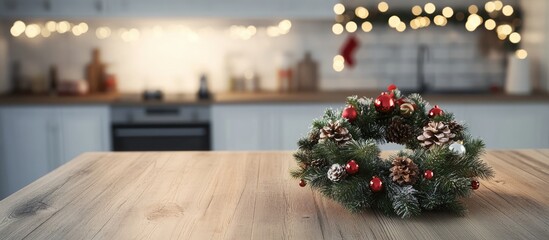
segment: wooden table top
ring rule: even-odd
[[[491,151],[483,157],[495,169],[496,177],[491,181],[481,181],[481,188],[466,200],[470,212],[462,217],[446,213],[429,213],[410,219],[401,219],[370,211],[360,214],[350,214],[336,203],[307,188],[300,188],[296,180],[289,177],[289,169],[295,166],[290,152],[181,152],[85,153],[0,202],[0,239],[256,239],[521,239],[549,239],[549,150]]]

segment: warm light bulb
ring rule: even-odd
[[[503,5],[502,1],[498,0],[494,1],[493,0],[494,6],[496,11],[498,11],[502,10],[503,6]]]
[[[514,32],[509,35],[509,41],[515,44],[519,43],[521,40],[521,35],[519,33],[515,32]]]
[[[106,27],[100,27],[96,29],[96,35],[98,39],[104,39],[108,38],[111,34],[111,32],[110,28]]]
[[[366,21],[362,23],[361,27],[364,32],[368,32],[372,31],[373,27],[372,23],[371,23],[367,21]]]
[[[497,33],[502,35],[506,35],[506,36],[511,34],[513,32],[513,28],[508,24],[506,24],[498,26],[496,30],[497,30]]]
[[[355,9],[355,15],[360,18],[363,19],[367,18],[369,15],[369,11],[364,7],[360,6]]]
[[[523,49],[520,49],[516,51],[516,56],[520,59],[525,59],[529,56],[528,55],[527,51]]]
[[[58,23],[56,27],[57,32],[61,34],[68,32],[71,28],[70,23],[66,21],[62,21]]]
[[[344,29],[343,25],[339,23],[335,23],[332,27],[332,32],[337,35],[341,35],[339,34],[343,33]]]
[[[87,32],[89,29],[88,24],[83,22],[82,22],[78,25],[79,27],[82,32],[82,34]]]
[[[340,15],[344,13],[345,11],[345,7],[342,3],[338,3],[334,5],[333,10],[335,14]]]
[[[346,23],[345,28],[347,32],[352,33],[356,31],[358,27],[356,23],[351,21]]]
[[[417,30],[420,26],[419,25],[419,21],[416,19],[414,19],[410,21],[410,27],[415,30],[416,28]]]
[[[333,59],[333,69],[337,72],[341,72],[344,68],[344,60],[343,56],[339,55],[336,55]]]
[[[292,26],[292,24],[290,20],[285,19],[280,22],[279,22],[278,26],[282,31],[284,33],[288,33]]]
[[[477,14],[478,12],[478,7],[475,5],[470,5],[468,8],[468,12],[471,14]]]
[[[46,38],[51,36],[51,32],[47,29],[48,28],[44,26],[44,27],[41,28],[41,33],[42,37]]]
[[[443,16],[447,18],[451,18],[453,16],[454,12],[452,8],[450,7],[447,7],[443,8],[442,12]]]
[[[388,23],[390,27],[395,28],[399,25],[401,21],[399,17],[395,15],[392,16],[388,19]]]
[[[417,5],[413,7],[412,6],[412,11],[413,15],[417,16],[421,15],[422,11],[423,11],[421,7],[422,6]]]
[[[490,1],[488,1],[487,3],[486,1],[485,7],[484,5],[486,12],[491,13],[494,11],[495,11],[495,6],[494,2]]]
[[[25,23],[21,21],[17,21],[16,20],[10,29],[10,32],[12,36],[17,37],[21,35],[21,34],[25,32],[26,28],[27,27]]]
[[[438,26],[445,26],[447,24],[447,20],[444,16],[440,15],[436,15],[434,19],[434,23]]]
[[[39,25],[35,24],[31,24],[27,26],[25,30],[25,35],[29,38],[33,38],[37,36],[41,33],[41,29]]]
[[[436,6],[432,3],[428,2],[430,3],[425,4],[424,9],[427,14],[431,14],[435,12],[436,10]]]
[[[488,30],[492,30],[495,29],[496,25],[496,23],[493,19],[490,19],[486,20],[484,24],[486,29]]]
[[[49,32],[53,32],[56,31],[56,27],[57,23],[54,21],[48,21],[45,26],[46,26],[46,28]]]
[[[398,25],[397,27],[396,25],[396,29],[398,32],[402,32],[406,30],[406,24],[404,22],[400,22]]]
[[[387,12],[389,10],[389,6],[388,3],[383,1],[382,3],[381,1],[378,5],[378,10],[381,12]]]
[[[503,7],[502,12],[505,16],[511,16],[513,14],[514,10],[512,6],[508,5],[507,5]]]
[[[83,34],[83,30],[81,29],[79,25],[75,25],[77,26],[73,26],[72,31],[73,35],[75,36],[79,36]]]

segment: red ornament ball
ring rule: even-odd
[[[383,113],[387,113],[393,111],[395,108],[395,102],[391,95],[388,94],[384,92],[374,100],[374,105],[377,111]]]
[[[424,178],[428,180],[432,179],[434,176],[434,174],[432,170],[426,170],[424,173]]]
[[[429,118],[434,118],[432,117],[443,115],[444,113],[445,112],[441,109],[440,109],[438,105],[435,105],[429,112],[428,114]]]
[[[346,119],[350,122],[351,122],[355,121],[358,115],[357,111],[351,104],[344,109],[342,113],[342,117]]]
[[[382,183],[381,179],[375,176],[374,176],[370,182],[370,188],[373,192],[377,192],[381,191],[383,187],[383,183]]]
[[[355,160],[351,160],[346,164],[345,168],[346,172],[352,175],[352,174],[356,174],[359,170],[359,166],[356,162]]]
[[[388,87],[388,91],[393,91],[397,89],[397,86],[394,84],[390,84]]]
[[[477,180],[472,180],[471,183],[471,187],[474,191],[475,190],[479,189],[480,185],[480,182]]]
[[[305,187],[307,184],[305,180],[303,179],[302,178],[299,182],[299,186],[301,187]]]

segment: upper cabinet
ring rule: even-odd
[[[158,0],[154,1],[146,0],[0,0],[2,5],[0,13],[3,17],[11,18],[28,17],[79,18],[102,17],[182,17],[215,18],[254,19],[287,18],[307,19],[326,18],[333,18],[332,6],[338,1],[326,0],[321,1],[315,0],[278,0],[274,1],[268,0],[234,0],[230,1],[222,0]]]
[[[35,17],[39,18],[46,17],[50,17],[54,18],[61,17],[78,18],[87,17],[104,16],[107,12],[105,3],[108,2],[105,0],[0,0],[2,6],[0,12],[1,16],[8,18],[18,18]]]

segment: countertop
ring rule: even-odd
[[[489,151],[483,158],[495,169],[496,177],[491,181],[481,181],[481,188],[464,200],[470,211],[462,217],[447,213],[429,213],[410,219],[386,216],[378,212],[369,211],[359,214],[351,214],[336,203],[307,188],[300,188],[297,181],[289,176],[289,169],[295,167],[291,152],[165,152],[85,153],[8,197],[0,202],[0,236],[4,239],[243,239],[474,239],[549,239],[549,172],[549,149],[539,150]]]
[[[354,95],[370,97],[375,97],[379,95],[380,91],[371,91],[362,90],[358,91],[335,91],[280,93],[276,92],[242,93],[219,93],[214,95],[212,99],[208,100],[198,100],[194,94],[183,94],[167,95],[163,101],[144,101],[139,94],[104,94],[77,96],[24,95],[6,95],[0,96],[0,105],[41,105],[72,104],[78,105],[87,104],[130,105],[184,105],[188,104],[195,105],[229,104],[283,104],[306,103],[340,103],[345,101],[346,97]],[[473,94],[428,94],[422,94],[426,100],[432,103],[458,103],[462,104],[503,103],[549,103],[549,94],[539,93],[524,96],[499,93]]]

